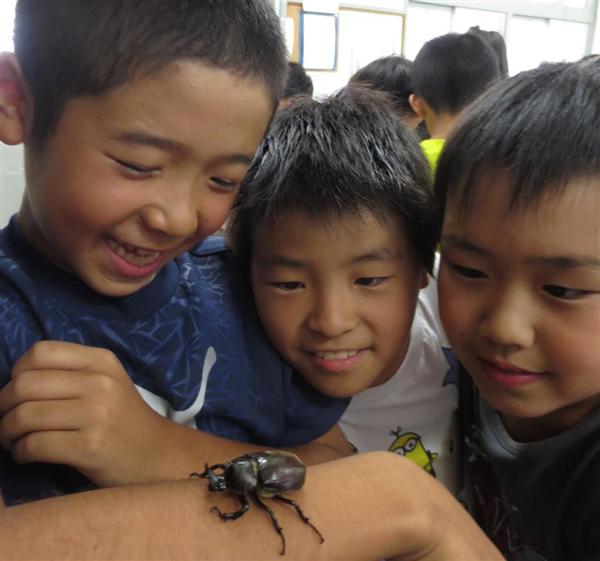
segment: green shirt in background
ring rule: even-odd
[[[445,143],[445,139],[427,139],[420,142],[420,144],[430,164],[432,172],[432,178],[435,174],[438,160]]]

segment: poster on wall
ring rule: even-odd
[[[302,11],[300,15],[300,31],[299,35],[300,47],[299,61],[306,70],[336,70],[337,64],[338,18],[337,14],[310,12]]]

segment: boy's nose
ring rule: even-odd
[[[521,295],[514,292],[495,297],[483,314],[480,325],[481,334],[492,341],[497,345],[505,347],[526,348],[530,347],[535,339],[534,312],[528,304],[528,300]]]
[[[358,320],[357,315],[350,299],[341,294],[334,294],[330,293],[315,300],[313,307],[307,321],[308,328],[312,331],[329,338],[337,337],[353,329],[356,325]]]
[[[193,197],[189,191],[185,189],[173,189],[172,192],[166,194],[153,204],[149,205],[143,210],[142,215],[145,224],[148,228],[174,238],[185,238],[192,237],[198,229],[200,220],[199,215],[199,211]]]

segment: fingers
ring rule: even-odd
[[[0,423],[0,443],[4,449],[9,450],[14,442],[28,434],[36,431],[73,430],[80,428],[86,413],[79,400],[54,400],[52,401],[29,401],[18,405],[7,412]]]
[[[76,370],[80,371],[92,369],[98,371],[113,371],[122,370],[121,364],[113,353],[106,349],[59,341],[38,341],[14,365],[12,371],[13,378],[24,372],[35,370]]]
[[[94,434],[77,430],[32,432],[15,441],[11,449],[11,455],[15,462],[20,463],[41,462],[71,465],[82,471],[86,469],[88,463],[92,464],[95,458],[94,451],[102,447],[100,442],[96,443],[92,442]]]
[[[77,398],[85,392],[86,386],[90,385],[90,380],[86,380],[87,376],[77,372],[63,371],[40,370],[36,371],[23,371],[11,380],[0,392],[0,417],[19,404],[29,401],[35,401]]]

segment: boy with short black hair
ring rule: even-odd
[[[293,61],[288,61],[288,73],[286,85],[283,94],[279,103],[279,109],[282,109],[290,105],[295,98],[300,95],[305,95],[312,97],[314,88],[312,79],[301,64]]]
[[[510,559],[579,560],[592,561],[600,558],[600,276],[600,129],[596,125],[600,120],[600,60],[593,58],[577,62],[548,64],[503,81],[476,103],[449,139],[438,167],[435,192],[439,196],[442,256],[439,277],[440,311],[451,345],[477,387],[478,393],[466,392],[461,404],[467,436],[465,491],[472,490],[470,505],[483,527]],[[501,491],[493,485],[490,464],[499,480]]]
[[[0,439],[5,451],[0,458],[0,486],[7,505],[101,486],[185,477],[205,462],[222,461],[251,449],[249,442],[269,447],[301,445],[324,435],[338,419],[346,402],[326,398],[304,384],[270,347],[244,291],[232,275],[222,241],[199,243],[223,224],[283,90],[286,73],[285,49],[277,16],[266,0],[228,2],[181,0],[52,0],[20,0],[16,6],[15,53],[0,56],[0,140],[8,144],[25,143],[26,188],[20,211],[0,234]],[[326,447],[312,446],[313,458],[335,456]]]
[[[453,490],[455,479],[453,416],[457,401],[456,386],[444,384],[450,367],[444,353],[444,335],[437,316],[437,297],[433,286],[421,291],[429,282],[436,244],[432,195],[427,164],[416,139],[382,93],[359,87],[348,87],[321,102],[303,99],[276,116],[249,172],[229,223],[229,236],[233,250],[253,288],[258,313],[275,347],[306,381],[321,392],[332,397],[354,397],[340,424],[356,451],[387,450],[408,457]]]
[[[420,50],[412,64],[411,77],[413,92],[410,97],[410,102],[416,114],[426,122],[430,138],[420,142],[434,173],[439,156],[443,148],[445,139],[452,129],[461,112],[490,86],[500,75],[499,66],[495,53],[489,44],[476,34],[466,34],[449,33],[426,42]]]
[[[349,85],[363,85],[378,91],[382,91],[389,95],[392,101],[394,109],[400,114],[406,124],[414,130],[423,120],[417,116],[408,100],[412,92],[411,75],[412,61],[398,55],[390,55],[372,61],[355,72],[348,81]]]

